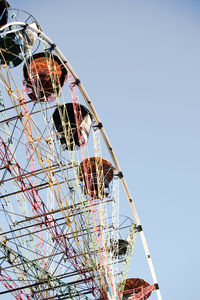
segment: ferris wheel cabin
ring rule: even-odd
[[[30,32],[26,29],[17,30],[15,27],[10,26],[5,28],[4,28],[2,32],[1,31],[0,44],[0,65],[6,66],[6,64],[10,68],[16,67],[17,66],[22,63],[23,60],[29,56],[31,50],[35,42],[35,39],[31,36]],[[36,26],[37,28],[37,25],[34,21],[30,26],[34,27]]]
[[[94,199],[99,199],[107,197],[109,194],[109,185],[111,182],[114,176],[114,168],[111,163],[104,159],[100,157],[91,157],[82,161],[79,166],[79,172],[78,170],[80,181],[83,182],[83,192],[88,195]]]
[[[59,58],[51,53],[45,52],[33,54],[32,58],[28,59],[26,64],[24,64],[23,71],[26,91],[28,95],[31,100],[36,100],[42,102],[50,102],[56,99],[56,97],[60,92],[64,84],[67,77],[67,72],[65,68]]]
[[[120,239],[116,240],[110,240],[110,245],[108,249],[108,251],[113,253],[113,257],[118,258],[122,258],[126,255],[128,246],[129,244],[129,242],[123,239]]]
[[[138,296],[139,299],[145,300],[149,298],[151,294],[152,290],[152,288],[149,283],[142,279],[138,278],[129,278],[127,279],[126,279],[124,288],[123,293],[123,298],[124,300],[129,299],[133,299],[129,297],[137,296],[136,297]]]
[[[72,151],[87,143],[89,136],[91,125],[92,124],[91,115],[87,108],[84,106],[79,104],[79,105],[71,103],[67,103],[57,107],[53,114],[53,120],[61,145],[63,145],[64,149]],[[81,115],[81,119],[77,125],[75,115],[75,111],[73,110],[78,110]]]
[[[1,27],[7,24],[8,16],[8,8],[10,7],[9,3],[5,0],[1,0],[0,3],[0,27]]]

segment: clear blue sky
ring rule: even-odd
[[[14,7],[23,9],[32,13],[38,21],[46,34],[58,45],[78,74],[92,100],[110,139],[133,196],[147,239],[161,289],[163,300],[180,300],[197,299],[199,294],[199,260],[200,246],[199,237],[200,191],[199,187],[200,169],[200,64],[200,1],[186,0],[80,0],[73,1],[63,0],[27,0],[9,0],[10,4]],[[130,209],[124,203],[124,213]],[[131,272],[134,277],[134,263]]]

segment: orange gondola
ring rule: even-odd
[[[123,293],[123,299],[135,299],[145,300],[149,298],[151,294],[152,291],[151,286],[149,283],[142,279],[138,278],[128,278],[130,279],[126,279],[126,280]],[[132,297],[132,298],[129,297],[133,296]],[[138,295],[138,299],[137,297]],[[134,297],[135,295],[135,298]]]
[[[38,53],[33,55],[32,58],[28,59],[23,69],[25,85],[27,94],[31,100],[37,100],[41,102],[49,102],[55,100],[57,95],[59,94],[62,88],[67,77],[67,71],[62,63],[58,57],[58,56],[45,52],[47,53]]]
[[[110,162],[109,162],[105,159],[98,157],[92,157],[86,159],[80,163],[79,168],[79,176],[80,180],[84,183],[83,190],[84,194],[87,194],[93,198],[103,198],[108,196],[109,194],[109,185],[113,178],[114,174],[114,168]]]

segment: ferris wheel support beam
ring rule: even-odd
[[[54,218],[51,214],[47,215],[45,214],[49,212],[45,204],[39,195],[37,194],[39,201],[39,206],[34,193],[31,192],[34,188],[28,178],[23,178],[19,175],[21,174],[25,175],[23,171],[15,159],[15,158],[1,137],[0,138],[0,159],[2,162],[8,169],[11,176],[19,179],[15,181],[19,189],[23,190],[24,195],[31,205],[35,212],[38,212],[45,217],[39,218],[45,225],[52,237],[65,255],[71,264],[83,279],[93,295],[98,297],[100,292],[96,287],[96,284],[91,274],[83,273],[81,271],[85,265],[84,257],[79,255],[79,252],[75,249],[71,243],[69,243],[67,238],[65,237],[63,229]],[[28,188],[32,186],[32,190]]]
[[[102,135],[111,157],[118,173],[119,179],[120,177],[125,192],[127,197],[134,217],[140,234],[146,256],[148,262],[152,277],[156,290],[158,300],[162,300],[162,298],[157,279],[152,260],[146,239],[143,230],[139,217],[132,199],[129,189],[122,172],[110,142],[102,124],[89,96],[86,91],[83,85],[73,69],[65,57],[59,49],[51,39],[38,29],[34,28],[27,24],[23,22],[14,22],[5,25],[1,28],[0,33],[6,28],[10,26],[21,26],[22,28],[26,28],[33,32],[38,38],[44,41],[49,45],[51,50],[54,50],[61,60],[67,71],[72,75],[75,80],[74,84],[75,83],[78,87],[83,97],[91,111],[93,116]]]

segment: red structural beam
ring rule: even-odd
[[[27,295],[25,294],[23,290],[18,290],[19,287],[10,276],[8,272],[6,272],[1,266],[0,269],[0,280],[3,285],[8,289],[6,290],[10,290],[12,295],[18,300],[22,300],[27,299]]]
[[[77,271],[84,281],[88,289],[89,289],[96,299],[98,299],[100,292],[99,287],[96,287],[95,280],[91,275],[87,273],[83,273],[82,270],[85,269],[85,265],[76,249],[72,246],[62,229],[51,214],[47,207],[35,189],[28,177],[26,177],[26,174],[20,166],[6,144],[0,136],[0,160],[4,166],[9,172],[11,176],[17,185],[31,205],[35,213],[39,215],[39,218],[44,224],[52,236],[52,237],[58,244],[61,250],[66,256],[76,271]]]

